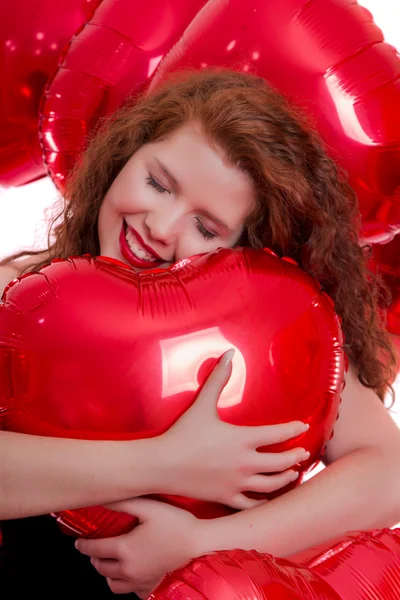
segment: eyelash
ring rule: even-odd
[[[209,240],[213,239],[218,236],[206,229],[200,220],[196,217],[197,224],[196,226],[198,230],[205,240]],[[169,193],[167,189],[162,186],[150,175],[146,179],[147,183],[152,187],[159,193],[163,193],[167,192]]]
[[[168,192],[169,193],[167,189],[162,186],[150,175],[146,178],[146,180],[150,186],[160,193]]]
[[[218,236],[215,235],[217,234],[214,234],[205,228],[204,226],[198,218],[196,217],[197,224],[197,228],[201,235],[207,240],[211,240]]]

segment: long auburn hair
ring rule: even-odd
[[[378,307],[389,303],[388,292],[381,280],[368,269],[370,247],[360,245],[359,236],[361,221],[356,196],[340,169],[328,155],[318,134],[303,115],[293,107],[262,78],[225,69],[209,69],[201,71],[181,71],[172,76],[160,88],[127,101],[123,107],[101,123],[67,180],[63,212],[54,222],[49,234],[49,255],[24,270],[37,271],[54,258],[89,253],[97,256],[100,252],[97,228],[98,213],[103,199],[111,184],[132,155],[144,144],[164,138],[187,122],[197,122],[211,143],[223,150],[228,161],[246,173],[254,184],[258,201],[257,208],[249,218],[240,244],[258,248],[269,247],[279,255],[292,257],[306,271],[316,278],[334,301],[337,313],[341,316],[347,355],[357,369],[360,382],[376,391],[382,400],[389,389],[394,397],[392,385],[396,372],[396,355],[385,327],[384,314]],[[6,259],[3,263],[38,252],[22,252]]]

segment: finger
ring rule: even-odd
[[[209,405],[212,401],[215,413],[217,413],[217,402],[219,397],[230,378],[232,371],[232,360],[234,349],[231,349],[224,353],[215,367],[208,377],[201,390],[198,396],[194,406],[205,404]]]
[[[305,433],[309,429],[309,425],[300,421],[291,421],[293,422],[255,427],[246,427],[246,433],[248,433],[251,441],[252,447],[256,447],[256,448],[286,441]]]
[[[288,470],[283,472],[272,475],[255,475],[250,478],[248,482],[248,491],[260,493],[270,493],[280,489],[297,480],[299,476],[299,472],[292,470]]]
[[[118,549],[119,545],[119,538],[86,539],[80,538],[75,542],[75,546],[78,551],[87,556],[103,559],[118,559],[119,555]]]
[[[295,448],[282,452],[271,453],[257,452],[255,453],[253,467],[256,473],[274,473],[284,471],[297,464],[305,461],[309,459],[311,453],[302,448]]]
[[[109,577],[114,579],[118,579],[122,577],[121,568],[121,563],[116,560],[106,559],[92,558],[91,563],[96,570],[99,574],[105,577]]]
[[[258,506],[268,501],[265,499],[253,499],[248,497],[243,494],[238,494],[233,497],[231,502],[228,503],[228,506],[238,510],[244,510]]]

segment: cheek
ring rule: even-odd
[[[134,181],[136,182],[131,182],[121,191],[120,198],[118,201],[118,206],[121,212],[128,213],[133,213],[155,211],[160,205],[160,198],[154,190],[144,181]]]
[[[202,237],[193,224],[190,223],[183,235],[181,233],[176,253],[176,260],[180,260],[196,254],[207,253],[215,251],[220,247],[229,248],[234,246],[234,243],[229,241],[218,238],[215,240],[207,240]]]
[[[127,214],[146,210],[151,208],[154,203],[154,193],[146,182],[145,177],[136,173],[122,173],[114,182],[110,188],[105,201],[107,205],[107,211],[122,214]]]

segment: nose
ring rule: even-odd
[[[167,246],[173,245],[176,241],[178,233],[178,226],[180,215],[177,210],[164,210],[166,211],[152,212],[147,214],[144,221],[150,241],[153,240]]]

